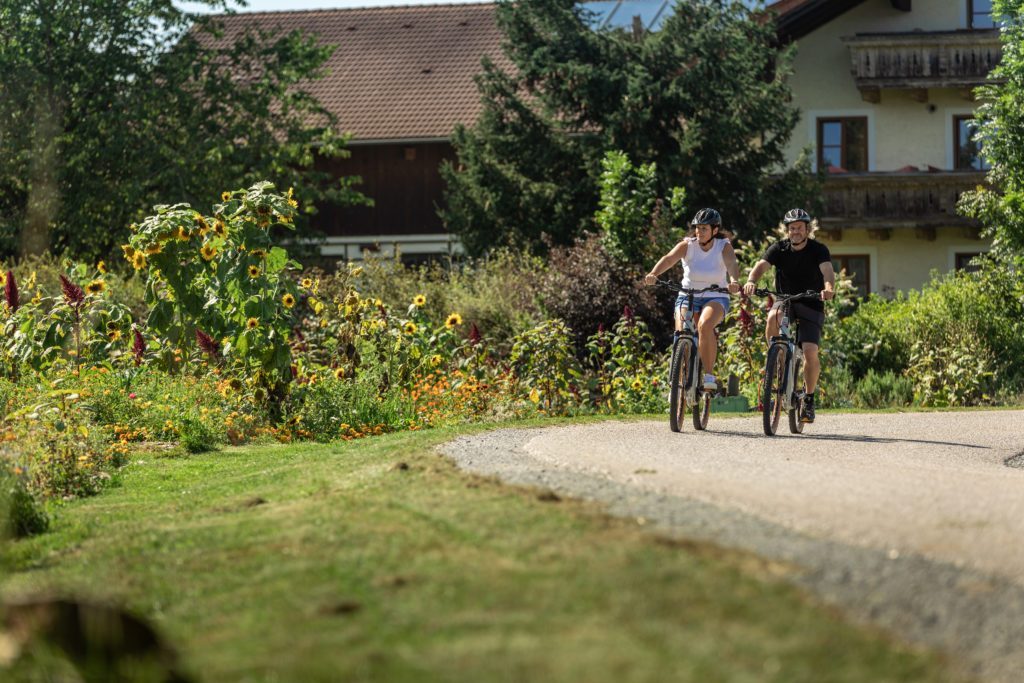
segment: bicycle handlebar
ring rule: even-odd
[[[668,280],[656,280],[654,286],[662,286],[676,292],[695,295],[707,292],[719,292],[729,294],[728,288],[713,284],[702,289],[694,289],[684,288],[678,283]]]
[[[773,292],[767,289],[755,289],[754,293],[759,297],[771,296],[775,298],[777,303],[782,303],[802,299],[814,299],[821,300],[821,296],[820,292],[814,290],[810,290],[797,294],[785,294],[778,292]]]

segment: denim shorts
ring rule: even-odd
[[[716,296],[703,296],[699,295],[694,297],[694,308],[692,312],[694,321],[698,320],[704,305],[713,301],[721,304],[726,315],[730,308],[731,301],[728,297]],[[682,293],[677,297],[673,311],[679,313],[680,309],[685,308],[688,301],[688,296]]]

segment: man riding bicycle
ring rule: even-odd
[[[723,320],[730,305],[728,293],[739,293],[739,270],[734,250],[728,239],[720,233],[722,222],[719,212],[710,207],[697,212],[690,224],[694,229],[694,236],[686,237],[661,258],[646,276],[644,282],[649,286],[657,283],[657,277],[681,260],[684,270],[682,289],[700,289],[715,285],[722,288],[723,292],[709,292],[695,296],[693,317],[698,320],[698,349],[703,366],[707,373],[703,379],[703,389],[713,391],[718,387],[713,372],[717,351],[716,326]],[[683,330],[683,311],[689,299],[681,292],[675,303],[675,340]]]
[[[820,292],[821,300],[807,299],[791,304],[792,317],[798,321],[797,341],[804,354],[804,378],[806,391],[801,421],[811,424],[815,420],[814,394],[820,373],[819,346],[825,317],[823,301],[833,299],[835,278],[829,250],[825,245],[812,238],[812,218],[805,210],[798,208],[788,211],[781,222],[789,237],[772,244],[751,270],[743,287],[744,294],[750,296],[754,293],[757,283],[770,267],[775,266],[776,290],[783,294],[797,294],[811,290]],[[769,341],[779,334],[779,311],[776,306],[769,313],[766,326],[766,336]]]

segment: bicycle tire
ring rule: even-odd
[[[670,388],[669,397],[670,428],[672,432],[680,432],[686,411],[686,384],[688,376],[690,351],[693,341],[685,337],[681,337],[674,343],[669,376],[669,384]]]
[[[802,371],[803,362],[798,358],[794,364],[794,381],[799,388],[795,393],[797,397],[788,411],[789,431],[794,434],[802,434],[805,424],[801,419],[801,414],[803,406],[804,387]]]
[[[696,401],[692,406],[692,411],[693,425],[696,430],[701,431],[705,430],[709,421],[711,397],[709,392],[703,390],[703,378],[704,370],[703,365],[698,354],[694,365],[693,380],[697,388],[697,394]]]
[[[769,349],[766,361],[762,403],[762,413],[764,433],[769,436],[775,435],[778,429],[783,401],[781,394],[782,387],[784,383],[786,364],[786,347],[781,344],[774,344]]]

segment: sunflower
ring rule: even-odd
[[[342,367],[340,367],[335,370],[334,375],[336,379],[343,379],[345,376],[345,369]]]
[[[105,290],[106,286],[105,281],[98,279],[92,281],[86,285],[85,290],[90,294],[100,294]]]
[[[643,381],[639,378],[635,378],[631,384],[631,388],[635,391],[638,391],[642,389],[644,385]]]
[[[311,289],[313,285],[312,279],[307,277],[301,280],[301,286],[305,289]]]
[[[282,298],[282,303],[285,308],[291,309],[295,305],[296,301],[295,297],[290,293],[285,293]]]
[[[134,248],[127,244],[121,245],[121,246],[121,247],[126,259],[130,261],[133,257],[135,252]]]
[[[180,241],[186,242],[190,240],[191,236],[190,232],[183,226],[179,226],[176,230],[174,234],[175,238]]]
[[[452,312],[448,317],[445,322],[445,328],[452,329],[461,325],[463,321],[461,316],[457,313]]]
[[[115,330],[107,332],[107,336],[110,342],[116,342],[120,340],[122,336],[121,330]]]
[[[106,324],[106,328],[108,331],[112,331],[118,329],[118,324],[114,321],[108,321]]]
[[[101,274],[105,274],[109,271],[104,261],[100,260],[97,264],[97,269]]]
[[[133,267],[136,270],[140,270],[146,267],[146,257],[144,253],[138,252],[134,252],[131,258]]]
[[[417,325],[412,321],[409,321],[404,324],[403,329],[406,334],[412,334],[416,333],[417,329]]]
[[[163,245],[159,243],[155,243],[146,247],[144,251],[146,255],[152,255],[161,254],[163,247]]]
[[[209,226],[205,219],[202,215],[197,213],[195,217],[195,220],[199,230],[200,235],[205,235],[209,230]]]
[[[216,249],[212,246],[208,244],[204,244],[201,248],[201,254],[204,259],[208,261],[212,260],[216,254]]]
[[[434,354],[430,359],[431,365],[435,367],[439,366],[443,360],[442,356],[439,354]]]
[[[426,303],[426,296],[423,294],[417,294],[413,299],[413,304],[417,307],[423,307]]]
[[[262,249],[254,249],[250,251],[251,255],[257,258],[261,259],[266,257],[266,251]]]
[[[261,403],[266,400],[268,394],[266,390],[261,387],[257,387],[253,393],[253,398],[257,403]]]
[[[230,200],[231,198],[231,193],[227,191],[226,191],[221,194],[222,201],[226,202]]]
[[[224,238],[227,233],[227,225],[222,221],[218,220],[214,222],[213,229],[214,233],[219,237]]]
[[[233,378],[229,380],[228,385],[232,390],[237,391],[241,391],[244,385],[238,378]]]
[[[249,330],[255,330],[259,325],[259,320],[254,317],[249,317],[246,322],[246,328]]]
[[[260,268],[254,265],[251,265],[247,268],[249,277],[253,279],[258,278],[261,274]]]

